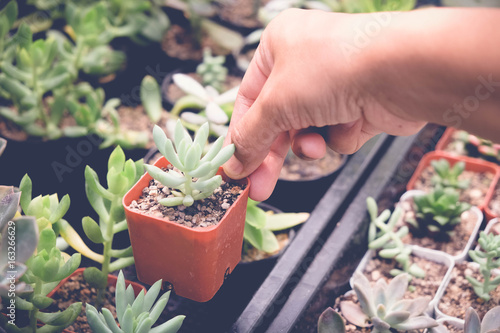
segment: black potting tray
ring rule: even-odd
[[[416,135],[408,137],[390,137],[384,135],[366,145],[357,153],[350,160],[313,211],[310,219],[298,233],[292,244],[283,255],[264,281],[242,313],[231,328],[230,332],[244,333],[249,332],[316,332],[315,324],[319,315],[326,307],[331,306],[336,296],[345,291],[349,279],[366,249],[366,239],[368,223],[366,208],[366,197],[371,196],[376,198],[380,206],[389,207],[399,198],[421,157],[433,147],[445,129],[430,125]]]

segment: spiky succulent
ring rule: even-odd
[[[100,314],[95,307],[87,303],[86,306],[86,313],[90,327],[94,333],[106,333],[110,332],[117,333],[144,333],[148,332],[157,333],[174,333],[179,330],[185,317],[180,315],[156,327],[152,328],[164,309],[169,299],[170,291],[166,292],[156,301],[161,288],[162,280],[156,281],[148,291],[146,295],[143,289],[136,298],[134,295],[134,290],[130,284],[126,290],[125,281],[122,271],[120,271],[117,280],[115,296],[117,318],[120,326],[118,326],[111,312],[107,309],[103,308]]]
[[[458,189],[464,189],[468,187],[469,183],[469,179],[460,180],[458,179],[460,175],[465,169],[465,162],[461,161],[456,163],[451,168],[449,161],[443,158],[442,159],[436,160],[431,161],[431,165],[436,173],[431,179],[432,185],[440,185],[443,187],[450,187]]]
[[[453,230],[457,224],[461,222],[461,214],[469,209],[471,205],[465,202],[459,202],[459,194],[454,188],[444,188],[437,186],[433,191],[427,194],[415,196],[413,199],[414,202],[415,218],[406,219],[408,223],[415,228],[415,233],[426,234],[430,232],[448,236],[452,235]]]
[[[360,272],[355,272],[350,281],[351,285],[357,296],[359,305],[349,301],[344,301],[340,303],[342,313],[348,321],[360,327],[368,327],[373,325],[372,332],[379,333],[391,333],[390,329],[401,330],[415,330],[434,327],[438,325],[435,320],[425,315],[424,313],[430,301],[429,296],[412,299],[403,299],[406,290],[408,286],[409,275],[405,273],[399,275],[393,279],[387,284],[384,279],[379,279],[373,287],[371,285],[368,279]]]
[[[483,281],[481,282],[473,277],[471,276],[466,276],[467,279],[471,284],[477,296],[486,301],[490,300],[490,292],[496,289],[500,282],[500,275],[492,279],[492,270],[500,267],[500,235],[496,235],[492,233],[487,234],[483,230],[480,235],[478,242],[482,250],[472,250],[468,252],[473,261],[479,264],[479,270],[483,277]]]
[[[224,137],[219,137],[204,156],[202,157],[203,149],[208,139],[209,129],[208,123],[203,124],[196,133],[194,141],[182,125],[178,120],[175,130],[174,141],[169,140],[160,127],[156,126],[153,131],[153,135],[156,145],[160,152],[178,171],[174,169],[166,171],[166,172],[155,166],[151,165],[145,165],[146,171],[155,179],[164,185],[177,190],[173,191],[173,195],[159,200],[159,203],[166,206],[175,206],[183,204],[185,206],[191,206],[195,200],[200,200],[208,197],[221,185],[222,179],[221,175],[216,175],[218,168],[230,158],[233,154],[235,149],[233,144],[227,146],[222,148]]]
[[[378,208],[374,199],[370,196],[367,200],[367,206],[371,221],[369,226],[368,247],[373,250],[381,249],[377,254],[383,258],[396,260],[400,264],[401,269],[392,269],[390,273],[394,276],[403,272],[407,272],[414,276],[424,278],[425,272],[417,265],[411,262],[410,256],[412,252],[411,247],[405,246],[401,238],[408,234],[409,230],[405,225],[396,230],[396,222],[400,219],[402,211],[398,206],[392,214],[387,208],[378,216]]]

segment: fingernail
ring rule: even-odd
[[[235,179],[242,178],[239,176],[243,173],[244,168],[243,164],[237,159],[233,157],[222,167],[224,168],[224,172],[231,178]]]

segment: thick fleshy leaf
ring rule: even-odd
[[[395,325],[403,322],[410,318],[410,313],[406,311],[393,311],[388,314],[384,317],[384,321],[386,321],[389,325],[393,326]]]
[[[24,216],[16,219],[14,222],[16,241],[15,261],[19,263],[25,263],[33,254],[37,248],[38,242],[38,227],[36,221],[33,217],[28,217]],[[8,263],[8,256],[7,256],[9,244],[9,226],[7,223],[2,231],[2,240],[0,252],[3,256],[0,256],[0,267],[2,267]]]
[[[229,120],[228,116],[227,115],[216,103],[212,102],[209,102],[206,108],[206,114],[209,121],[213,123],[221,125],[226,124]]]
[[[164,185],[172,188],[176,188],[177,187],[185,182],[185,177],[180,177],[175,173],[170,172],[166,172],[155,166],[146,164],[144,167],[148,173],[152,177],[157,180]]]
[[[196,125],[200,125],[208,121],[209,120],[205,117],[196,113],[192,112],[188,112],[186,111],[181,114],[180,118],[188,123]]]
[[[418,317],[413,317],[405,322],[400,324],[394,325],[396,326],[392,327],[398,330],[415,330],[427,328],[430,328],[438,326],[438,323],[433,318],[425,316],[420,316]]]
[[[156,80],[152,76],[147,75],[143,79],[141,83],[140,92],[141,101],[151,121],[154,123],[158,122],[160,120],[162,111],[163,111],[162,104],[160,88]]]
[[[346,331],[345,325],[341,316],[335,311],[329,307],[321,314],[318,320],[318,333],[345,333]]]
[[[259,229],[263,229],[266,225],[267,217],[267,215],[264,210],[263,211],[260,207],[254,206],[247,206],[247,210],[246,214],[245,223],[247,223]]]
[[[239,88],[239,86],[236,86],[214,98],[214,102],[218,105],[226,104],[227,103],[231,103],[235,102]]]
[[[183,91],[187,94],[195,96],[207,102],[209,97],[204,87],[198,82],[194,79],[187,75],[179,73],[180,74],[173,74],[172,78],[175,84]]]
[[[91,218],[91,217],[87,216],[82,219],[82,226],[85,233],[88,238],[93,242],[97,244],[103,243],[105,241],[104,240],[101,229],[97,222]]]
[[[496,306],[488,311],[483,318],[481,325],[481,333],[485,333],[490,331],[491,330],[499,329],[500,327],[500,306]]]
[[[13,219],[17,211],[21,196],[21,192],[14,190],[14,187],[10,186],[0,186],[0,229],[3,229],[4,225],[9,221]]]
[[[369,319],[363,311],[359,305],[351,301],[342,301],[340,304],[340,308],[343,315],[347,321],[359,327],[370,327]]]
[[[405,293],[408,286],[409,279],[409,275],[405,273],[399,275],[393,279],[391,281],[388,285],[386,292],[387,301],[386,305],[389,309],[397,301],[403,298]]]
[[[179,315],[158,326],[151,329],[149,333],[176,333],[181,327],[185,316],[181,315]]]

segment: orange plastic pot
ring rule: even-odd
[[[500,169],[496,164],[479,159],[463,156],[454,155],[441,151],[435,151],[427,153],[423,156],[411,178],[407,184],[407,191],[415,189],[415,183],[420,176],[424,169],[428,167],[432,160],[447,159],[451,166],[460,161],[465,162],[465,170],[481,173],[490,172],[494,175],[493,179],[487,192],[485,197],[480,205],[478,205],[478,208],[484,211],[492,196],[496,185],[500,178]]]
[[[227,211],[223,218],[217,225],[204,228],[190,228],[165,219],[147,215],[137,211],[132,211],[128,207],[133,200],[139,199],[143,189],[148,185],[152,177],[146,172],[124,197],[123,201],[137,273],[138,279],[147,284],[151,284],[160,279],[171,283],[176,294],[189,299],[200,302],[205,302],[211,299],[222,285],[226,276],[231,273],[240,260],[242,246],[248,194],[250,182],[247,178],[240,181],[230,180],[220,167],[218,172],[225,181],[235,182],[241,185],[247,185],[244,191]],[[154,165],[161,168],[166,166],[170,163],[162,156]]]
[[[452,136],[456,129],[452,127],[448,127],[443,134],[436,145],[435,148],[436,151],[444,151],[445,149],[452,140]]]

